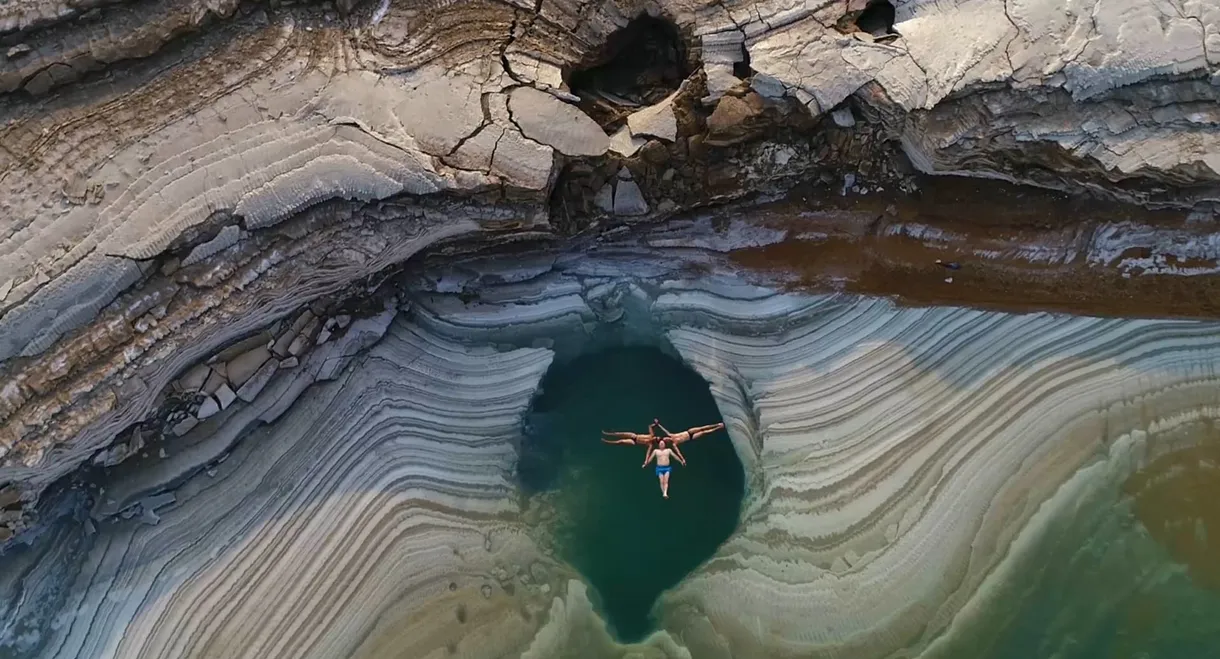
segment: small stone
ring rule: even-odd
[[[32,47],[27,44],[18,44],[9,48],[6,53],[6,56],[11,59],[21,56],[32,51]]]
[[[214,415],[220,411],[220,408],[216,400],[210,396],[207,396],[201,404],[195,416],[200,420],[206,419]]]
[[[278,362],[271,360],[267,360],[259,369],[237,392],[237,397],[247,402],[252,402],[263,389],[268,384],[278,368]]]
[[[297,367],[299,364],[299,359],[296,357],[290,357],[280,361],[278,365],[278,369],[289,369]]]
[[[312,311],[307,309],[301,313],[293,323],[290,330],[291,334],[297,334],[302,332],[305,328],[315,317]]]
[[[320,345],[328,341],[331,337],[331,332],[328,330],[322,330],[318,335],[315,341],[315,345]]]
[[[617,176],[619,180],[632,180],[633,177],[630,169],[624,166],[617,172]]]
[[[232,386],[240,387],[253,376],[263,364],[271,358],[271,352],[264,346],[259,346],[240,355],[228,362],[226,366],[229,380]]]
[[[153,526],[158,525],[160,521],[160,517],[152,510],[144,509],[141,514],[140,521],[145,524]]]
[[[673,101],[677,95],[676,91],[661,102],[654,105],[640,110],[628,116],[627,124],[634,136],[649,136],[672,142],[677,138],[677,121],[673,106]]]
[[[619,181],[615,191],[614,206],[614,214],[622,216],[635,216],[644,215],[649,212],[649,208],[643,197],[640,187],[633,181]]]
[[[303,334],[297,336],[292,342],[288,348],[288,353],[292,356],[299,356],[305,352],[308,342],[307,336]]]
[[[226,379],[224,375],[216,370],[214,368],[209,375],[202,389],[202,393],[213,395],[222,386],[226,385]]]
[[[728,133],[742,124],[757,116],[761,113],[753,106],[744,100],[733,96],[725,96],[717,104],[716,108],[708,119],[707,126],[711,134],[719,134]]]
[[[228,385],[222,385],[216,392],[216,397],[222,410],[227,409],[236,399],[236,395]]]
[[[265,347],[267,343],[275,338],[273,333],[262,332],[242,340],[218,352],[213,359],[208,359],[209,363],[223,362],[231,362],[248,352],[256,349],[260,347]],[[231,377],[233,373],[226,374]]]
[[[180,437],[186,434],[198,425],[199,420],[193,416],[189,416],[184,419],[173,426],[172,431],[175,436]]]
[[[840,127],[847,128],[855,126],[856,122],[854,115],[850,107],[844,106],[830,113],[835,124]]]
[[[191,392],[198,391],[203,388],[209,375],[212,371],[207,365],[199,364],[189,370],[177,383],[182,391]]]
[[[20,492],[16,487],[9,485],[0,490],[0,508],[6,508],[20,501]]]
[[[166,459],[168,456],[167,452],[165,451],[164,447],[160,447],[158,451],[158,457],[161,459]]]
[[[548,584],[542,584],[540,588],[540,592],[543,594],[549,594],[551,590],[551,586]]]
[[[952,277],[948,277],[944,279],[945,283],[951,283],[953,282],[953,278]]]
[[[486,599],[490,599],[492,595],[493,591],[492,587],[488,584],[484,584],[480,589],[482,596]]]
[[[343,314],[335,317],[336,325],[341,329],[345,329],[350,323],[352,319],[350,315]]]
[[[297,335],[289,330],[279,337],[272,345],[271,350],[275,357],[282,359],[288,356],[289,347],[291,346]]]
[[[624,157],[632,157],[647,141],[645,138],[632,136],[630,129],[626,126],[622,126],[610,139],[610,150]]]
[[[204,473],[210,478],[215,478],[215,477],[217,473],[216,469],[209,469]]]
[[[673,180],[676,175],[676,170],[672,168],[668,168],[662,175],[661,180],[665,182],[669,182]]]
[[[669,160],[670,154],[669,149],[662,143],[654,140],[647,143],[640,151],[640,157],[645,161],[651,164],[659,166],[663,164]]]

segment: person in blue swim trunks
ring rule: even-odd
[[[684,459],[671,448],[665,439],[659,439],[656,443],[656,447],[649,452],[649,456],[642,467],[647,467],[650,462],[656,460],[656,473],[658,477],[663,497],[668,499],[668,490],[671,467],[670,462],[671,458],[676,458],[684,467],[686,463]]]

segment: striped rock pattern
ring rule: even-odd
[[[61,612],[48,619],[50,601],[8,600],[20,590],[39,592],[38,572],[4,571],[5,617],[24,629],[38,629],[39,657],[144,657],[191,656],[306,657],[443,655],[450,644],[469,656],[514,656],[526,649],[551,599],[539,593],[546,573],[563,582],[520,528],[512,471],[519,420],[552,356],[548,351],[525,349],[505,353],[460,347],[398,322],[385,339],[334,382],[310,389],[278,424],[251,434],[211,477],[200,474],[177,489],[174,505],[159,509],[160,523],[151,527],[134,520],[103,524],[98,534],[64,540],[74,548],[63,574],[71,586],[58,593]],[[527,585],[516,582],[518,569],[535,578]]]
[[[227,0],[97,1],[13,0],[0,13],[0,300],[0,480],[32,507],[47,485],[88,461],[123,429],[147,417],[169,381],[208,352],[268,326],[306,303],[402,261],[435,240],[483,231],[551,232],[551,190],[571,159],[602,159],[611,142],[575,104],[561,71],[595,63],[608,37],[645,11],[667,15],[691,38],[690,89],[708,81],[702,113],[728,91],[783,108],[792,98],[817,116],[849,103],[866,111],[877,132],[898,140],[918,168],[1098,190],[1143,202],[1185,205],[1217,198],[1217,19],[1214,5],[1195,0],[1152,4],[1131,0],[1068,6],[981,0],[895,3],[897,39],[876,39],[850,29],[862,2],[717,1],[492,3],[480,0],[264,5]],[[628,217],[671,212],[642,179],[618,183],[609,210]],[[741,170],[783,169],[788,151]],[[742,81],[731,72],[748,55],[753,71]],[[673,148],[689,153],[690,134],[674,134]],[[429,231],[401,247],[423,220]]]
[[[481,290],[483,303],[468,311],[438,294],[421,298],[420,321],[445,335],[513,342],[546,335],[560,354],[593,347],[584,330],[614,307],[621,337],[669,346],[708,380],[747,472],[749,487],[741,526],[714,558],[663,597],[657,608],[666,629],[697,657],[855,656],[880,657],[899,650],[934,653],[960,612],[986,610],[995,582],[1006,580],[1007,564],[1036,546],[1041,529],[1092,490],[1130,473],[1153,451],[1162,451],[1220,415],[1220,326],[1213,322],[1105,319],[1052,314],[1009,314],[954,308],[901,309],[882,299],[782,294],[727,276],[687,280],[676,267],[636,255],[628,268],[619,255],[563,260],[524,281]]]
[[[930,657],[1006,577],[1005,566],[1029,552],[1041,527],[1105,476],[1129,473],[1162,438],[1219,416],[1220,327],[1214,322],[1105,319],[1046,314],[1009,314],[953,308],[900,308],[880,299],[784,294],[727,273],[693,279],[673,253],[619,250],[589,255],[466,261],[404,281],[413,307],[394,321],[385,338],[334,380],[308,388],[274,424],[248,434],[212,474],[198,474],[155,501],[157,522],[106,520],[97,531],[61,524],[53,539],[0,565],[0,605],[9,624],[0,646],[20,657],[444,657],[615,657],[631,651],[659,657],[885,656],[900,650]],[[747,473],[749,487],[740,527],[714,557],[661,599],[657,611],[664,629],[641,646],[619,647],[607,637],[583,585],[569,567],[554,562],[536,539],[547,530],[526,523],[512,471],[522,415],[552,359],[598,347],[605,329],[618,329],[618,340],[648,341],[673,349],[709,381]],[[480,280],[480,302],[464,303],[454,291]]]

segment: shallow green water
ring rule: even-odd
[[[1207,457],[1184,452],[1162,461],[1119,487],[1103,488],[1076,502],[1075,508],[1057,519],[1036,549],[1020,561],[1017,579],[1004,585],[984,615],[974,621],[930,659],[1210,659],[1220,657],[1220,592],[1216,588],[1215,572],[1220,569],[1220,540],[1209,540],[1219,531],[1214,525],[1220,502],[1215,495],[1220,488],[1219,446],[1214,446]],[[1149,472],[1156,477],[1155,487],[1139,486]],[[1175,545],[1166,544],[1167,537],[1178,528],[1182,530]]]
[[[689,467],[673,466],[669,500],[662,499],[654,467],[640,468],[646,455],[643,448],[607,445],[600,441],[600,430],[644,431],[655,416],[671,431],[722,421],[704,380],[682,364],[653,348],[622,348],[585,356],[571,363],[552,368],[542,383],[543,390],[531,414],[519,473],[527,489],[556,491],[557,534],[561,556],[579,570],[594,588],[599,603],[614,632],[622,641],[638,640],[654,627],[649,615],[657,596],[707,559],[736,527],[744,490],[743,469],[724,431],[682,445]]]

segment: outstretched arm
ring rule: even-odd
[[[657,421],[656,424],[667,436],[673,436],[673,434]]]
[[[619,439],[626,439],[635,440],[638,434],[631,432],[612,432],[603,430],[602,432],[603,436],[616,438]]]
[[[679,448],[676,444],[673,447],[675,455],[683,466],[686,466],[686,461]]]
[[[642,467],[646,467],[653,459],[655,457],[654,446],[650,444],[647,449],[646,455],[646,459]]]

